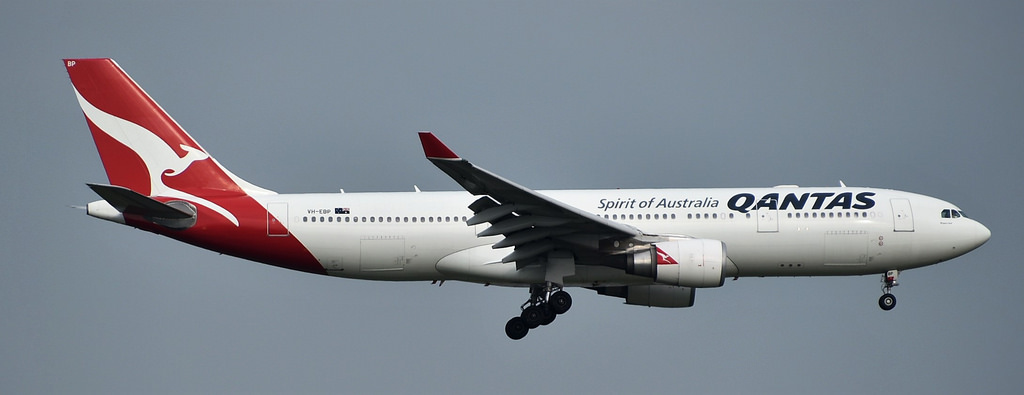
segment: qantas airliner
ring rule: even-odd
[[[357,279],[396,281],[457,281],[527,288],[530,296],[505,326],[506,336],[517,340],[569,310],[573,301],[565,288],[581,287],[624,300],[625,304],[660,307],[688,307],[694,304],[695,288],[721,287],[726,278],[776,276],[832,276],[882,274],[880,308],[890,311],[897,303],[890,290],[897,285],[899,272],[953,259],[983,245],[991,232],[951,203],[930,197],[896,190],[845,186],[804,188],[790,185],[767,188],[705,189],[565,190],[535,191],[476,166],[455,153],[430,132],[418,133],[426,158],[465,190],[452,192],[278,194],[240,179],[211,156],[111,59],[65,59],[65,65],[110,183],[87,185],[103,199],[86,205],[90,216],[138,228],[224,254],[303,272]]]

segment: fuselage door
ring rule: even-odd
[[[757,216],[758,232],[778,232],[778,210],[770,209],[766,207],[762,207],[757,210]]]
[[[289,236],[288,223],[288,202],[271,202],[267,204],[267,236]]]
[[[894,231],[899,232],[914,232],[914,223],[910,200],[902,198],[893,198],[891,202],[893,213],[894,227]]]
[[[385,271],[394,271],[403,270],[405,265],[405,242],[404,238],[393,236],[367,236],[360,239],[360,270],[364,272]]]

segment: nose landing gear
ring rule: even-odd
[[[896,297],[890,293],[892,288],[899,285],[897,281],[899,272],[898,270],[889,270],[883,275],[882,280],[883,285],[882,288],[883,294],[879,299],[878,303],[880,308],[886,311],[892,310],[896,304]]]
[[[553,322],[557,315],[563,314],[568,311],[572,304],[571,296],[560,287],[549,282],[545,284],[535,284],[530,287],[531,298],[521,306],[521,315],[510,319],[506,324],[505,329],[506,335],[513,340],[519,340],[526,336],[530,330]]]

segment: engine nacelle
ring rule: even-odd
[[[706,239],[675,239],[669,241],[652,244],[650,248],[627,257],[626,272],[633,275],[648,277],[659,283],[687,287],[718,287],[724,284],[726,262],[726,249],[722,241]]]
[[[617,297],[625,299],[625,304],[653,307],[663,307],[674,308],[691,307],[694,303],[695,289],[690,287],[682,287],[658,284],[652,285],[627,286],[613,287],[604,287],[594,288],[599,294]]]

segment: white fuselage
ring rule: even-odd
[[[981,245],[989,237],[988,229],[968,218],[940,218],[943,209],[959,210],[955,205],[923,195],[886,189],[777,187],[753,189],[670,189],[538,191],[545,195],[600,216],[635,227],[645,233],[723,240],[729,261],[727,276],[815,276],[868,274],[930,265],[956,257]],[[515,285],[534,283],[543,278],[542,270],[516,269],[515,263],[499,263],[512,249],[491,249],[501,236],[477,237],[489,224],[470,226],[465,221],[474,214],[466,207],[476,198],[465,192],[393,192],[381,193],[302,194],[257,196],[257,200],[277,215],[287,219],[286,229],[305,245],[330,275],[349,278],[384,280],[457,280]],[[649,284],[652,280],[626,274],[621,270],[577,261],[575,275],[565,279],[568,286]]]

